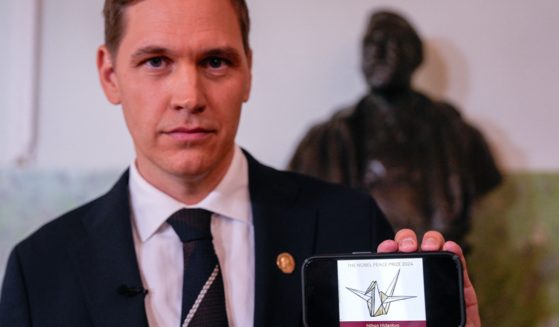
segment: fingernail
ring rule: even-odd
[[[414,240],[411,238],[406,238],[401,241],[400,245],[407,247],[412,246],[416,245],[415,244]]]
[[[423,245],[430,246],[437,246],[438,244],[437,240],[434,238],[428,238],[423,240]]]

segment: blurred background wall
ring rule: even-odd
[[[238,141],[263,161],[277,167],[284,167],[296,143],[312,123],[325,118],[341,106],[354,103],[365,90],[359,69],[360,40],[369,12],[379,8],[399,9],[417,27],[427,45],[427,59],[416,80],[418,87],[433,95],[447,99],[457,105],[467,117],[481,128],[499,153],[503,166],[515,170],[555,170],[559,168],[559,149],[552,146],[559,133],[556,127],[559,117],[555,97],[559,80],[559,45],[555,33],[559,27],[559,3],[552,0],[525,1],[511,0],[452,2],[440,0],[417,1],[331,0],[286,0],[273,2],[248,0],[254,25],[251,39],[254,52],[254,86],[251,99],[245,108]],[[21,19],[10,15],[19,2],[39,2],[38,50],[39,56],[37,71],[38,142],[35,155],[28,167],[85,169],[120,168],[129,163],[132,152],[119,110],[106,102],[98,85],[95,67],[95,49],[102,41],[101,0],[80,1],[64,0],[23,0],[16,2],[3,0],[0,5],[0,41],[4,44],[20,44]],[[3,71],[17,72],[22,68],[11,65],[19,62],[22,52],[1,51]],[[0,77],[2,118],[7,107],[7,87],[15,76],[3,73]],[[0,166],[13,166],[13,161],[0,151]],[[3,131],[11,123],[3,118],[0,123]]]
[[[555,34],[559,29],[559,2],[552,0],[443,1],[377,0],[294,0],[268,1],[248,0],[253,23],[251,38],[254,55],[252,96],[244,111],[237,142],[263,162],[278,168],[285,167],[299,140],[311,125],[328,117],[339,108],[356,102],[365,90],[359,67],[361,37],[369,14],[378,8],[398,10],[413,23],[426,44],[426,60],[415,81],[417,88],[455,104],[467,119],[482,130],[507,173],[507,181],[478,207],[472,237],[475,245],[470,264],[476,278],[486,324],[490,326],[559,326],[558,246],[552,234],[558,228],[559,166],[559,110],[556,98],[559,91],[559,43]],[[133,151],[119,108],[106,103],[97,80],[95,65],[95,50],[102,41],[102,0],[20,0],[0,2],[0,41],[6,51],[0,51],[0,205],[0,277],[9,251],[17,241],[46,221],[76,205],[105,191],[133,158]]]

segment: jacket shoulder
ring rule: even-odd
[[[320,243],[332,243],[324,251],[334,251],[339,252],[344,249],[357,248],[353,246],[356,241],[348,235],[355,235],[369,245],[368,249],[384,240],[393,237],[393,231],[374,199],[367,193],[350,188],[350,187],[325,181],[295,172],[282,171],[262,165],[248,155],[249,161],[249,175],[251,179],[251,198],[255,193],[263,192],[275,198],[266,202],[277,207],[286,206],[293,206],[297,208],[305,208],[317,212],[318,222],[317,228],[325,241]],[[332,239],[338,239],[339,241],[331,242]],[[337,246],[343,242],[345,246]],[[257,195],[260,199],[262,194]]]

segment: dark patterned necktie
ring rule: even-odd
[[[210,227],[211,219],[211,212],[203,209],[181,209],[173,214],[167,221],[173,228],[183,243],[184,259],[184,268],[182,302],[181,326],[185,327],[206,326],[228,326],[222,277],[216,254],[213,245]]]

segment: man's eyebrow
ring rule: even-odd
[[[241,61],[242,55],[236,48],[227,46],[222,47],[218,47],[205,49],[200,52],[202,57],[224,57],[234,62],[238,62]],[[132,53],[131,56],[132,61],[136,61],[141,60],[147,57],[154,56],[159,56],[169,54],[173,52],[169,49],[161,46],[153,45],[142,47]]]
[[[224,57],[230,60],[237,62],[241,60],[241,55],[238,50],[232,47],[220,47],[216,48],[212,48],[205,51],[203,53],[205,57]]]
[[[159,55],[169,53],[169,49],[159,46],[147,46],[138,49],[132,53],[131,57],[132,61],[139,60],[148,56]]]

